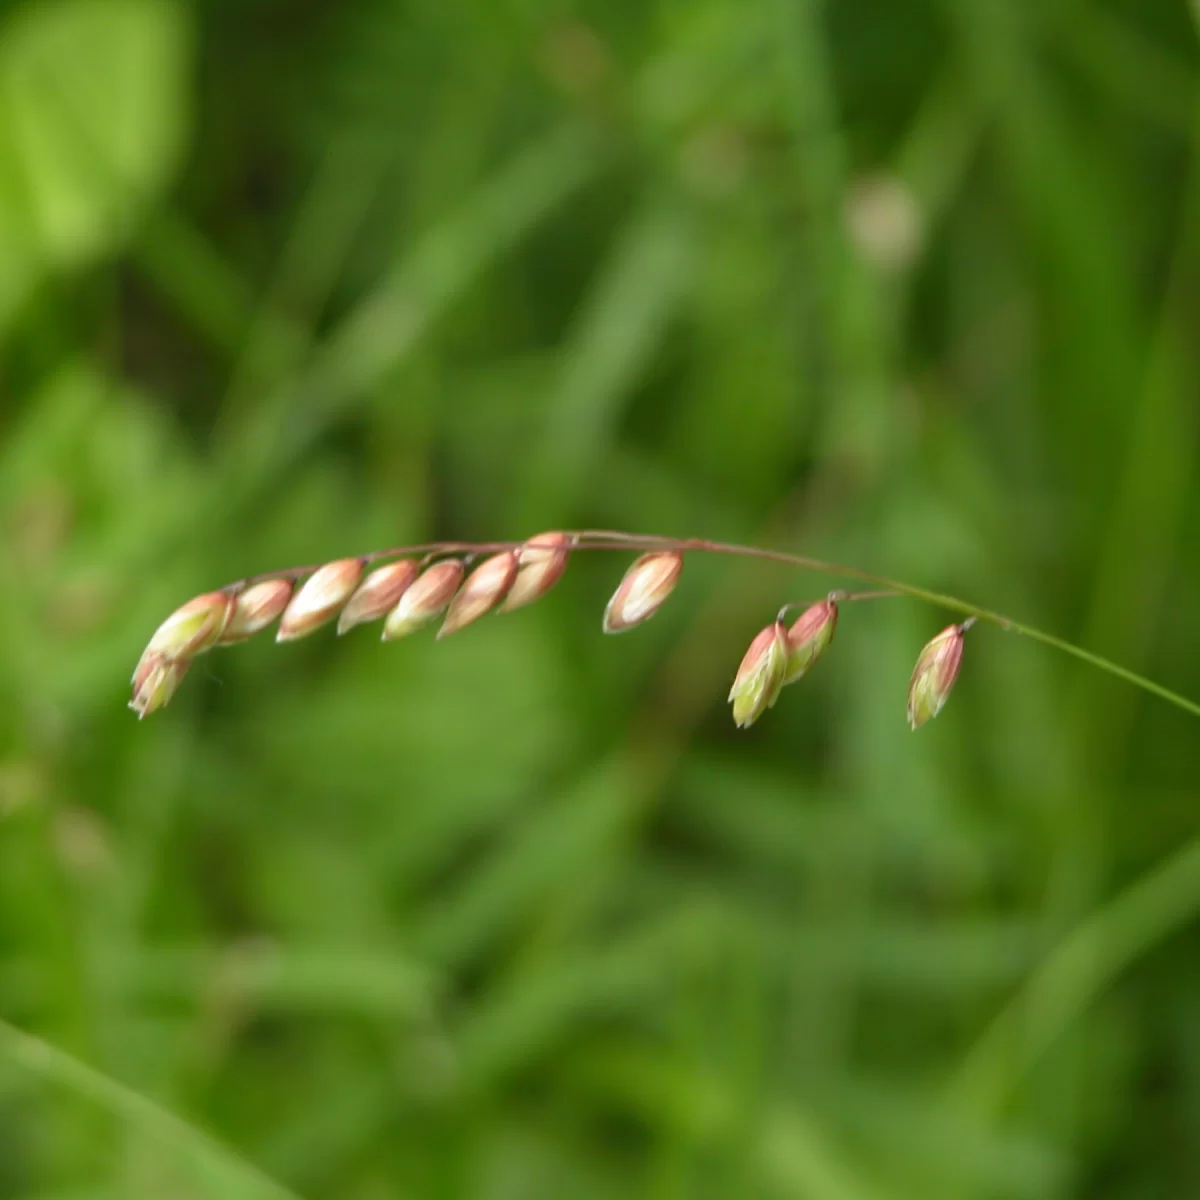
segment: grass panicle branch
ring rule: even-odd
[[[602,629],[607,634],[624,633],[652,618],[678,586],[686,554],[704,553],[752,558],[871,584],[871,590],[851,593],[836,589],[817,602],[788,602],[752,641],[736,673],[728,698],[738,727],[747,727],[774,705],[783,687],[803,677],[833,641],[841,605],[869,599],[907,597],[962,615],[965,619],[942,630],[919,652],[909,685],[906,716],[914,731],[939,714],[953,687],[961,667],[965,632],[978,622],[1039,641],[1200,717],[1199,703],[1071,643],[966,601],[852,567],[780,551],[709,540],[598,530],[544,532],[524,541],[472,542],[443,541],[396,547],[329,562],[256,575],[191,599],[168,617],[153,634],[134,672],[131,707],[141,718],[167,705],[194,658],[214,647],[243,641],[278,621],[277,642],[302,639],[336,619],[339,636],[362,624],[382,620],[382,641],[399,640],[444,614],[437,638],[447,637],[492,612],[509,612],[537,601],[555,586],[575,551],[638,552],[603,611]],[[796,608],[804,610],[789,627],[784,618]]]

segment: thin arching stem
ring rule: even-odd
[[[788,602],[778,610],[777,621],[784,621],[789,614],[797,610],[803,610],[826,601],[838,604],[845,604],[875,599],[894,598],[902,594],[894,590],[883,590],[875,589],[857,592],[847,592],[841,589],[834,589],[822,597],[809,600]]]
[[[787,552],[710,540],[606,530],[567,531],[572,550],[713,553],[753,559],[809,570],[856,581],[881,590],[870,594],[905,596],[1042,643],[1139,688],[1200,718],[1200,704],[1104,657],[1044,631],[952,595],[937,592],[851,566]],[[469,556],[515,550],[527,544],[523,541],[467,542],[441,541],[389,548],[359,556],[366,565],[395,558],[420,555],[431,558],[450,555]],[[253,583],[272,578],[299,579],[311,574],[317,566],[306,566],[252,576],[228,587],[235,592]]]

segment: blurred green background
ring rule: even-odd
[[[125,708],[130,669],[155,625],[186,597],[247,574],[433,537],[495,539],[586,525],[737,540],[833,558],[978,600],[1200,696],[1200,338],[1200,12],[1178,0],[205,0],[9,0],[0,21],[0,1197],[27,1200],[317,1199],[1179,1200],[1200,1195],[1200,724],[1155,698],[994,628],[971,634],[959,689],[938,722],[912,736],[903,715],[914,655],[947,618],[905,599],[847,609],[826,661],[747,734],[734,731],[724,699],[742,649],[782,602],[824,594],[828,577],[696,556],[663,614],[629,638],[603,639],[598,618],[626,563],[619,554],[580,555],[549,598],[436,645],[429,635],[382,647],[369,629],[277,647],[269,637],[200,659],[170,710],[140,725]]]

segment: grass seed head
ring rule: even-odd
[[[629,569],[606,607],[602,626],[605,633],[613,634],[623,632],[651,618],[659,609],[677,585],[683,565],[683,555],[676,551],[658,551],[641,555]]]
[[[907,715],[910,727],[915,730],[938,715],[944,705],[957,678],[961,662],[965,630],[969,627],[970,622],[948,626],[932,639],[922,650],[915,665],[908,692]]]
[[[554,587],[566,569],[568,563],[570,539],[565,533],[553,532],[536,535],[528,540],[517,552],[518,570],[517,577],[500,607],[501,612],[510,612],[538,600]]]
[[[784,683],[792,683],[806,674],[833,639],[838,619],[838,606],[831,597],[808,607],[787,630],[788,657]]]
[[[285,610],[294,592],[294,584],[288,579],[271,579],[250,586],[236,596],[233,613],[219,640],[219,645],[229,645],[244,641],[268,626]]]
[[[364,563],[359,558],[348,558],[327,563],[314,572],[302,585],[284,611],[276,638],[276,642],[285,642],[305,637],[331,620],[356,590],[364,569]]]
[[[789,647],[787,631],[781,622],[777,621],[762,630],[752,641],[741,662],[728,698],[732,704],[734,721],[739,728],[749,727],[769,708],[773,706],[783,686],[788,665]]]
[[[370,574],[358,587],[344,608],[339,618],[337,629],[339,635],[360,624],[376,620],[384,616],[393,608],[419,575],[420,570],[416,562],[410,559],[402,559],[379,568]]]
[[[386,618],[381,639],[387,641],[395,640],[414,631],[430,621],[449,605],[462,582],[464,574],[464,565],[460,559],[444,559],[427,568],[405,592]]]
[[[448,636],[490,612],[505,599],[518,575],[518,559],[515,551],[506,551],[488,557],[468,576],[453,598],[442,626],[436,635],[439,639]]]

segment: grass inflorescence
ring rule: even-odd
[[[142,718],[168,704],[195,657],[215,647],[242,641],[278,621],[277,642],[303,639],[336,619],[339,636],[361,624],[382,620],[382,641],[403,638],[440,617],[439,640],[493,612],[525,607],[544,596],[561,578],[573,551],[640,551],[603,610],[602,629],[606,634],[625,633],[653,617],[678,585],[687,553],[712,553],[754,557],[854,578],[880,586],[860,594],[836,590],[808,605],[788,601],[751,642],[737,670],[728,698],[738,727],[748,727],[775,704],[783,687],[803,677],[834,639],[841,604],[866,599],[906,596],[968,614],[964,620],[945,627],[920,650],[909,683],[906,718],[914,731],[939,714],[959,675],[966,631],[980,621],[1054,645],[1200,716],[1198,704],[1071,644],[967,602],[856,569],[781,552],[704,540],[592,530],[542,533],[521,542],[474,543],[442,542],[397,548],[256,576],[189,600],[166,619],[153,634],[133,673],[131,708]],[[784,618],[794,608],[804,609],[789,627]]]

